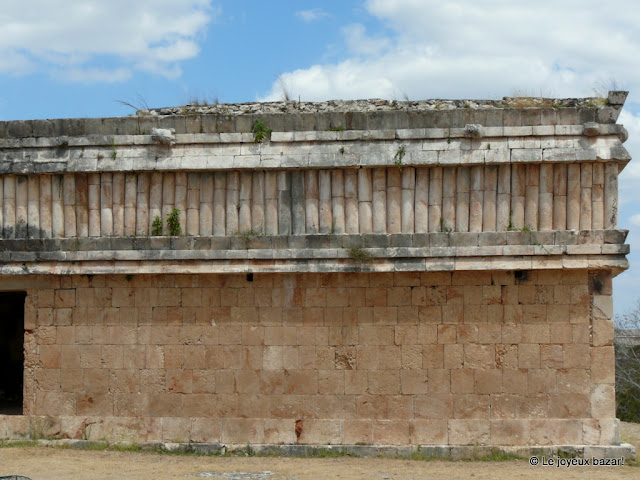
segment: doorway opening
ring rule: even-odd
[[[23,411],[24,340],[24,305],[26,296],[26,292],[0,292],[0,414],[7,415],[21,415]]]

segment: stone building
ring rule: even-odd
[[[35,436],[113,441],[291,445],[502,446],[583,446],[582,453],[613,452],[620,443],[615,415],[611,279],[627,267],[626,231],[617,229],[618,175],[631,158],[623,146],[627,131],[616,122],[627,92],[610,92],[608,97],[563,100],[507,98],[501,101],[362,101],[191,106],[140,112],[134,117],[0,122],[0,355],[2,360],[0,438]]]

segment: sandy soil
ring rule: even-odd
[[[238,480],[304,480],[333,478],[342,480],[363,479],[478,479],[536,478],[565,479],[595,478],[599,479],[640,478],[640,466],[606,467],[568,467],[531,466],[528,461],[484,462],[461,462],[350,458],[331,458],[323,459],[268,457],[211,457],[170,455],[166,454],[76,450],[45,447],[7,447],[0,449],[0,475],[23,475],[35,480],[108,480],[113,479],[158,480],[173,479],[196,480],[203,478]],[[640,424],[623,424],[622,439],[640,447]]]

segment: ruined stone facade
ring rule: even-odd
[[[105,440],[262,444],[491,445],[619,445],[615,408],[611,278],[627,267],[625,233],[617,229],[617,175],[631,158],[622,146],[627,132],[615,122],[627,94],[612,91],[607,99],[513,102],[342,102],[208,107],[207,111],[153,111],[133,118],[0,122],[0,291],[24,291],[24,385],[21,415],[0,415],[0,437],[35,435]]]

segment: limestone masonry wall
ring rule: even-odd
[[[185,107],[139,111],[137,117],[0,122],[0,291],[25,291],[23,415],[0,415],[0,438],[47,437],[108,441],[310,445],[397,445],[416,452],[419,446],[494,446],[590,446],[582,452],[621,456],[615,408],[611,278],[627,268],[627,231],[618,229],[618,176],[630,160],[625,127],[616,123],[627,92],[609,92],[607,98],[392,102],[377,100],[347,102],[246,104]],[[167,222],[177,211],[180,232],[172,231]]]
[[[523,445],[576,444],[607,444],[616,443],[610,276],[580,270],[571,272],[530,272],[523,274],[489,272],[365,274],[258,274],[250,282],[245,275],[109,276],[49,278],[49,287],[27,291],[25,414],[55,418],[48,431],[64,437],[113,440],[247,443]],[[19,428],[10,416],[0,421],[0,434]]]

